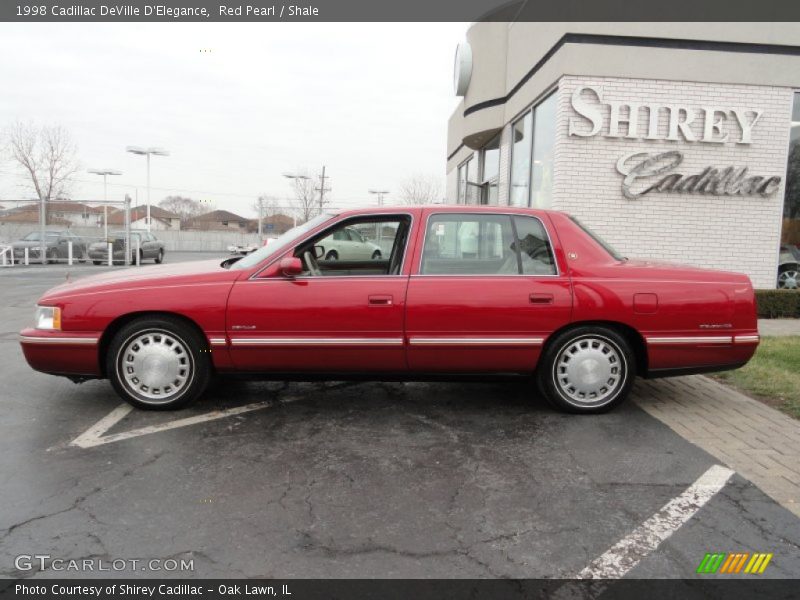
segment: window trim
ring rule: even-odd
[[[481,190],[479,201],[479,205],[484,206],[492,206],[489,202],[488,193],[492,179],[487,179],[485,175],[486,167],[486,159],[487,147],[496,140],[497,144],[496,148],[491,148],[491,150],[497,150],[497,172],[493,178],[498,191],[497,205],[499,205],[499,196],[502,150],[502,136],[503,128],[487,142],[481,148],[478,153],[478,180],[477,184]]]
[[[521,277],[552,278],[561,277],[558,261],[550,233],[543,219],[537,215],[508,211],[482,211],[466,212],[445,211],[429,213],[426,218],[416,273],[411,272],[410,277],[437,277],[460,278],[498,278]],[[547,236],[552,253],[555,270],[555,274],[526,274],[522,273],[512,274],[427,274],[421,272],[424,251],[427,240],[431,218],[439,215],[468,216],[497,215],[508,216],[517,242],[516,227],[513,217],[517,216],[537,219],[542,226]],[[520,262],[518,250],[517,255]]]
[[[456,167],[457,171],[457,191],[456,204],[459,205],[468,206],[468,196],[467,191],[469,183],[469,163],[475,159],[474,151],[469,157],[465,159]],[[464,181],[464,188],[463,204],[461,201],[461,183],[460,172],[463,167],[467,167],[466,174]]]
[[[272,278],[258,278],[260,274],[274,264],[294,252],[296,248],[330,228],[345,222],[366,217],[378,217],[382,216],[393,217],[409,217],[409,226],[403,258],[401,262],[398,274],[364,275],[349,275],[325,277],[317,276],[295,276],[290,281],[305,281],[309,280],[320,281],[334,281],[346,279],[367,279],[406,278],[410,276],[403,273],[408,259],[408,250],[415,224],[414,214],[407,212],[402,212],[386,211],[388,212],[358,214],[349,216],[331,223],[329,227],[309,233],[306,237],[289,247],[261,268],[259,268],[244,281],[268,282],[273,281],[288,281],[284,277]]]

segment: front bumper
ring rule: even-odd
[[[51,331],[29,328],[20,331],[20,344],[24,355],[29,365],[34,369],[41,372],[57,375],[77,375],[91,377],[102,377],[99,361],[99,347],[100,333]]]

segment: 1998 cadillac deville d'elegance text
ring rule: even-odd
[[[21,346],[32,368],[73,379],[108,378],[119,395],[138,408],[175,409],[200,397],[213,375],[236,372],[281,379],[312,377],[394,379],[510,374],[534,377],[543,396],[560,409],[583,413],[606,411],[626,398],[636,375],[651,377],[738,368],[750,359],[759,343],[753,289],[746,275],[624,259],[571,216],[558,212],[492,207],[430,207],[367,209],[320,215],[246,257],[111,272],[63,284],[45,293],[38,303],[35,327],[21,331]],[[353,229],[381,249],[380,256],[330,260],[325,246]]]

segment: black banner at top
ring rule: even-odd
[[[0,21],[34,22],[346,22],[547,21],[663,21],[684,22],[741,21],[745,22],[800,21],[800,3],[795,0],[761,0],[757,2],[732,2],[728,0],[671,0],[667,2],[633,2],[627,0],[301,0],[286,2],[279,0],[87,0],[1,0],[0,5]]]

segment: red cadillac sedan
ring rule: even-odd
[[[419,379],[509,375],[528,377],[555,407],[580,414],[607,411],[628,397],[635,376],[654,377],[739,368],[751,358],[759,342],[753,288],[746,275],[626,259],[572,217],[559,212],[501,207],[438,206],[355,210],[320,215],[247,256],[111,272],[65,283],[50,290],[38,301],[35,326],[22,331],[20,341],[26,359],[34,369],[78,381],[106,377],[123,400],[143,409],[176,409],[199,398],[215,374],[242,373],[274,379]],[[359,253],[358,243],[378,247],[380,252]],[[325,246],[339,248],[335,256]]]

